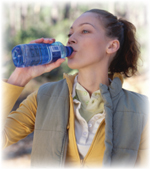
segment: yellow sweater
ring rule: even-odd
[[[36,99],[37,95],[37,91],[34,92],[27,97],[27,99],[22,102],[17,110],[12,112],[9,114],[13,106],[20,95],[24,87],[20,87],[9,84],[6,82],[2,82],[2,91],[4,100],[3,101],[3,120],[4,124],[3,135],[3,147],[6,147],[22,139],[34,131],[34,127],[36,115],[37,103]],[[75,76],[71,76],[65,75],[69,89],[70,97],[70,117],[68,126],[69,130],[69,141],[66,162],[66,166],[70,166],[79,167],[77,166],[83,165],[89,167],[93,167],[99,165],[99,167],[102,163],[105,147],[104,143],[105,135],[105,121],[103,121],[99,127],[97,132],[94,138],[90,148],[86,156],[83,161],[81,161],[79,155],[76,143],[74,127],[74,112],[72,94],[72,87],[74,79]],[[147,124],[142,134],[139,149],[137,160],[137,164],[142,166],[146,165],[148,161],[147,159],[148,155],[147,156],[148,150],[148,138],[147,134],[148,126]],[[97,150],[101,150],[102,151],[97,151]]]

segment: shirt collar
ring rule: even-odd
[[[76,94],[76,90],[86,91],[87,92],[85,88],[81,86],[78,82],[78,75],[76,75],[74,79],[73,89],[72,94],[72,96],[75,100]],[[92,92],[95,93],[100,93],[100,90],[96,90],[98,91]],[[110,84],[112,81],[109,77]]]
[[[72,95],[73,99],[76,95],[76,89],[75,91],[76,88],[78,75],[77,74],[74,80],[73,88]]]

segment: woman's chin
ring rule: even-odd
[[[68,60],[68,67],[71,69],[78,69],[79,65],[70,60]]]
[[[71,69],[78,69],[78,67],[77,66],[69,65],[67,66]]]

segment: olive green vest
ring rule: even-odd
[[[133,167],[136,161],[138,151],[142,132],[147,120],[148,114],[148,100],[146,96],[132,92],[122,89],[122,84],[119,78],[115,77],[109,87],[100,83],[100,89],[104,102],[104,108],[106,113],[105,124],[105,149],[103,161],[103,167],[122,166],[128,166]],[[41,86],[38,92],[37,101],[38,106],[36,116],[34,136],[32,152],[31,159],[31,167],[63,167],[65,161],[67,148],[68,138],[67,126],[68,122],[69,110],[69,93],[67,84],[65,78],[63,80],[56,82],[47,83]]]

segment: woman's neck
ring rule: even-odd
[[[94,71],[90,70],[92,71],[89,70],[85,71],[79,70],[78,77],[78,82],[89,92],[90,96],[91,96],[93,92],[99,90],[99,85],[100,83],[104,84],[108,86],[109,84],[108,73],[107,69],[106,71]]]

